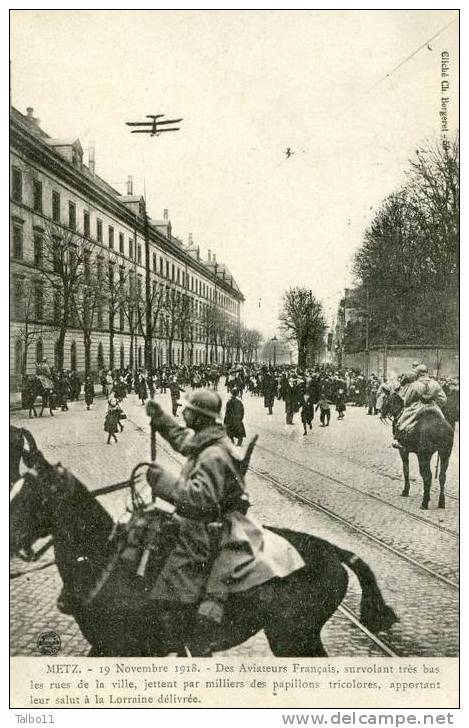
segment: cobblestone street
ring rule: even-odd
[[[260,399],[247,394],[244,398],[248,439],[256,432],[259,436],[247,481],[254,512],[266,523],[314,533],[358,554],[371,566],[387,601],[401,619],[383,639],[396,655],[456,655],[458,648],[458,429],[448,472],[446,510],[437,510],[437,487],[433,485],[429,511],[420,511],[422,488],[416,460],[411,456],[411,497],[401,499],[402,478],[399,454],[391,447],[391,429],[361,408],[348,407],[344,421],[337,421],[334,411],[329,428],[320,427],[317,418],[307,436],[303,436],[298,414],[294,426],[286,426],[282,402],[276,401],[273,416],[267,416]],[[145,409],[133,394],[122,402],[128,418],[118,444],[107,445],[103,428],[105,401],[99,397],[89,412],[82,401],[71,403],[69,412],[57,412],[53,418],[27,419],[24,412],[12,414],[12,425],[29,427],[48,460],[64,464],[91,489],[126,479],[137,462],[149,460],[149,427]],[[89,648],[73,620],[57,611],[56,602],[61,583],[55,566],[36,573],[27,573],[11,582],[11,654],[37,655],[37,634],[52,629],[61,635],[62,654],[85,655]],[[384,654],[339,610],[323,631],[323,640],[329,655],[377,655]],[[260,656],[270,652],[265,638],[260,634],[229,654]],[[121,515],[125,507],[125,494],[120,492],[102,497],[102,501],[115,518]],[[157,460],[175,474],[178,470],[177,458],[168,454],[168,445],[158,438]],[[357,615],[360,590],[353,575],[344,606]],[[30,570],[31,566],[15,559],[11,568],[13,572]],[[157,394],[157,400],[170,411],[170,396]],[[44,564],[54,558],[49,550],[39,562]],[[275,485],[288,486],[288,493]]]

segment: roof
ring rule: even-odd
[[[61,153],[52,148],[62,146],[72,146],[81,145],[79,138],[53,139],[38,124],[30,120],[16,108],[10,106],[10,116],[29,133],[37,137],[57,154]],[[244,299],[242,292],[226,266],[222,263],[216,263],[205,261],[200,258],[200,246],[186,247],[181,239],[173,235],[165,236],[170,242],[181,248],[201,265],[208,269],[227,284],[232,281],[232,288]],[[142,199],[142,195],[123,195],[98,175],[92,173],[87,165],[82,163],[79,170],[82,175],[97,185],[107,194],[115,198],[119,203],[138,202]],[[150,224],[156,228],[163,227],[168,228],[169,221],[150,220]],[[60,155],[62,160],[67,164],[67,159]],[[226,275],[223,277],[223,270]]]

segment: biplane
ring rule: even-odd
[[[182,118],[173,120],[168,120],[156,121],[166,115],[160,114],[158,115],[146,115],[146,118],[153,120],[151,121],[126,122],[126,125],[138,127],[147,127],[140,129],[132,129],[131,133],[146,133],[151,135],[149,136],[157,136],[163,132],[178,131],[180,127],[170,128],[160,128],[166,125],[176,124],[182,121]]]

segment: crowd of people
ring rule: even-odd
[[[268,415],[272,415],[276,401],[283,402],[286,424],[292,426],[298,413],[305,437],[312,428],[315,413],[319,414],[320,427],[328,427],[331,422],[331,411],[336,410],[338,422],[344,420],[348,406],[365,407],[368,415],[376,415],[380,413],[385,395],[401,386],[400,380],[407,381],[408,373],[390,380],[372,373],[368,379],[357,369],[339,368],[330,364],[314,365],[303,370],[291,365],[272,366],[258,363],[226,365],[215,364],[166,366],[151,370],[111,369],[99,371],[96,383],[90,374],[83,381],[75,370],[57,372],[44,360],[37,365],[37,376],[50,391],[54,409],[67,411],[69,402],[78,401],[83,387],[86,410],[92,407],[98,384],[108,404],[104,427],[108,435],[107,443],[117,442],[117,433],[123,431],[123,421],[126,417],[122,403],[133,391],[143,405],[157,393],[170,393],[172,414],[177,417],[181,395],[189,389],[210,388],[217,391],[222,380],[228,394],[224,422],[228,437],[240,447],[245,436],[243,395],[247,390],[252,396],[262,397]],[[439,382],[453,411],[459,408],[459,380],[440,378]]]

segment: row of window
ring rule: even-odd
[[[182,352],[180,348],[164,350],[155,346],[153,350],[153,366],[158,367],[169,361],[178,364],[182,363]],[[201,351],[197,350],[186,352],[185,356],[186,362],[198,364],[213,361],[213,352]],[[14,375],[21,375],[23,368],[24,345],[22,341],[18,339],[14,345]],[[100,341],[97,346],[95,361],[98,371],[107,368],[103,346]],[[71,371],[77,369],[77,344],[73,340],[70,346],[69,358]],[[40,337],[36,342],[35,351],[35,359],[36,363],[42,362],[44,355],[43,341]],[[133,362],[130,357],[126,365],[125,358],[125,349],[122,343],[119,352],[119,365],[122,370],[127,366],[133,368]],[[143,348],[140,344],[137,348],[137,364],[138,368],[143,368]],[[58,369],[58,347],[57,342],[54,348],[54,367]],[[116,367],[115,351],[114,351],[113,362]]]
[[[225,307],[235,310],[236,303],[199,279],[187,274],[176,265],[160,256],[159,265],[159,274],[177,284],[186,287],[201,297],[216,301]],[[12,199],[19,203],[23,203],[23,181],[22,172],[18,167],[12,166]],[[13,256],[18,259],[23,259],[23,232],[20,225],[16,224],[13,229]],[[43,187],[40,180],[33,179],[33,210],[39,213],[43,213]],[[61,194],[53,189],[52,194],[52,221],[61,224]],[[134,238],[128,238],[128,256],[130,260],[134,260],[134,255],[138,265],[142,265],[142,244],[135,244]],[[75,202],[68,201],[68,228],[73,231],[77,231],[77,212]],[[89,210],[83,210],[83,235],[87,238],[91,238],[91,220]],[[96,242],[103,244],[103,220],[96,218]],[[108,224],[108,245],[111,250],[115,250],[115,231],[114,226]],[[125,256],[125,236],[123,232],[118,232],[118,252]],[[152,267],[153,273],[157,274],[157,253],[152,253]]]

